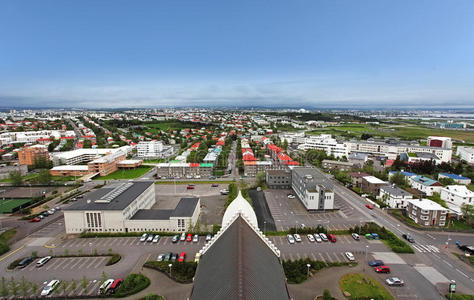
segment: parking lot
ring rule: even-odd
[[[347,229],[368,220],[363,215],[348,204],[339,196],[335,194],[335,207],[341,208],[337,211],[323,212],[308,212],[297,197],[293,199],[288,198],[288,194],[295,194],[290,190],[265,190],[265,197],[272,215],[274,219],[277,230],[287,230],[292,227],[304,225],[308,227],[315,227],[321,224],[330,230]]]

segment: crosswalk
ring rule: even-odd
[[[427,245],[415,244],[410,245],[417,251],[421,253],[427,253],[425,252],[432,253],[438,253],[441,251],[436,246],[432,245]]]

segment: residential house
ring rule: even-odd
[[[385,185],[380,188],[380,192],[378,198],[385,202],[390,208],[405,208],[408,204],[407,200],[413,199],[413,195],[410,193],[394,185]]]
[[[443,207],[437,203],[428,199],[415,199],[411,200],[407,200],[408,204],[406,208],[406,213],[415,223],[426,226],[445,226],[446,222],[447,214],[447,209]]]
[[[434,192],[435,193],[440,193],[441,189],[443,186],[442,184],[435,180],[421,175],[417,175],[409,178],[409,182],[410,186],[422,192],[428,196],[432,196]]]
[[[451,209],[457,212],[457,213],[461,213],[461,208],[462,204],[474,205],[474,192],[470,190],[464,185],[449,185],[441,189],[441,199],[445,201],[449,207]]]
[[[380,188],[387,185],[387,182],[384,181],[374,176],[366,176],[362,178],[361,187],[361,189],[363,192],[375,195],[379,195],[380,191]]]

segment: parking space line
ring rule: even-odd
[[[99,285],[100,281],[97,280],[95,283],[92,280],[91,282],[92,284],[90,288],[88,287],[89,290],[88,290],[86,294],[90,296],[91,295],[95,292],[96,287]]]
[[[332,262],[333,262],[332,257],[331,259],[330,255],[326,252],[324,253],[326,257],[327,257],[329,258],[324,260],[327,262],[329,262],[327,261]]]
[[[166,245],[168,241],[168,238],[166,238],[163,243],[163,245]]]
[[[72,266],[71,264],[71,269],[74,269],[75,266],[84,259],[87,259],[83,257],[82,257],[78,259],[77,260]]]
[[[319,252],[317,253],[320,258],[319,260],[321,261],[325,261],[324,257],[322,256],[321,252]]]
[[[61,259],[53,258],[53,260],[52,258],[48,264],[47,263],[46,270],[49,270],[56,265],[57,262],[58,264],[58,260],[59,260]]]
[[[74,264],[75,261],[79,259],[77,258],[71,258],[73,259],[69,259],[68,262],[69,263],[64,264],[61,269],[64,270],[69,267],[71,269],[72,269],[71,264],[72,263]]]
[[[91,268],[92,264],[93,266],[95,262],[99,259],[101,258],[99,257],[95,257],[91,259],[89,264],[84,268],[88,269]]]
[[[79,269],[81,269],[87,262],[88,261],[87,258],[83,261],[85,262],[83,262],[76,267]]]
[[[338,253],[341,255],[342,259],[342,261],[348,260],[347,259],[347,257],[343,254],[345,253]]]
[[[290,260],[292,260],[293,262],[294,259],[292,254],[290,252],[289,257],[290,255]]]
[[[67,263],[65,262],[69,259],[65,258],[60,259],[61,261],[57,264],[55,266],[53,269],[53,270],[57,270],[62,264]]]
[[[312,259],[316,261],[317,260],[314,254],[315,253],[311,253],[311,255]]]

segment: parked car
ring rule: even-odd
[[[368,233],[366,234],[365,235],[366,239],[370,240],[374,239],[373,238],[372,234]]]
[[[319,233],[320,237],[321,237],[322,241],[327,242],[329,241],[326,235],[326,234],[323,233]]]
[[[41,220],[41,218],[37,217],[36,217],[32,219],[28,222],[40,222]]]
[[[210,176],[209,178],[210,180],[214,180],[217,178],[214,176]]]
[[[179,235],[174,235],[172,239],[172,243],[177,243],[179,240]]]
[[[206,237],[206,242],[210,241],[212,238],[212,236],[209,232]]]
[[[196,233],[193,237],[193,242],[196,243],[199,241],[199,237]]]
[[[180,241],[185,241],[186,239],[186,233],[184,232],[182,233],[181,233],[180,237]]]
[[[400,279],[397,277],[390,277],[386,279],[386,283],[390,286],[402,286],[404,285],[404,281]]]
[[[178,262],[183,262],[185,261],[186,253],[187,252],[181,252],[180,256],[179,254]]]
[[[356,233],[352,233],[351,236],[352,234],[353,239],[359,241],[360,240],[360,236]]]
[[[191,242],[192,240],[192,234],[188,234],[186,240],[186,242]]]
[[[307,239],[308,237],[309,242],[315,242],[315,239],[313,235],[311,234],[307,234]]]
[[[98,294],[101,295],[105,295],[107,292],[110,286],[113,284],[114,280],[115,279],[108,279],[99,287]]]
[[[38,267],[42,267],[44,265],[50,260],[51,260],[52,256],[47,256],[45,257],[44,257],[37,261],[36,265],[37,269]]]
[[[458,248],[466,253],[471,254],[469,255],[474,255],[474,246],[464,245],[462,245],[458,244]]]
[[[223,195],[228,195],[229,193],[229,191],[225,189],[221,190],[220,189],[220,194]]]
[[[294,238],[296,242],[301,242],[302,241],[300,235],[298,234],[294,234]]]
[[[119,288],[123,281],[123,279],[121,278],[119,278],[115,280],[114,281],[110,286],[107,291],[108,294],[114,294],[117,289]]]
[[[218,187],[219,185],[215,183],[211,184],[211,187]]]
[[[373,206],[369,204],[364,205],[369,209],[372,209],[370,210],[374,209],[374,206]]]
[[[30,264],[32,261],[33,263],[33,259],[32,257],[28,257],[23,259],[18,263],[18,268],[24,268]]]
[[[336,237],[332,234],[328,234],[327,237],[330,242],[335,243],[337,241]]]
[[[156,234],[158,235],[155,235],[152,241],[154,243],[158,243],[158,242],[160,239],[160,235]]]
[[[288,241],[290,244],[294,244],[295,242],[295,241],[294,237],[290,234],[288,234],[287,237]]]
[[[168,261],[171,259],[172,253],[170,252],[168,252],[164,257],[163,261],[167,262]]]
[[[289,193],[287,197],[290,199],[294,199],[296,197],[294,195],[290,194]]]
[[[178,258],[178,254],[177,253],[173,253],[171,256],[171,259],[169,259],[173,262],[175,262]]]
[[[55,279],[53,280],[52,280],[45,286],[41,292],[41,296],[46,296],[50,295],[59,284],[60,282],[61,281]]]
[[[195,255],[195,257],[194,262],[197,263],[199,262],[200,256],[201,255],[198,251]]]
[[[148,234],[144,233],[141,237],[140,240],[141,242],[145,242],[147,240]]]
[[[373,267],[380,266],[384,265],[384,262],[381,260],[373,260],[368,262],[369,266]]]
[[[379,235],[377,233],[373,233],[371,234],[373,239],[376,240],[380,239],[379,238]]]
[[[415,241],[411,235],[409,234],[403,234],[402,236],[403,238],[411,243],[415,243]]]
[[[321,243],[322,242],[322,238],[321,238],[320,234],[316,233],[315,232],[314,237],[316,241],[316,242]]]
[[[388,266],[382,265],[383,266],[378,266],[374,268],[375,272],[380,273],[390,273],[390,268]]]
[[[148,235],[147,240],[147,242],[152,242],[154,238],[154,236],[155,235],[152,234]]]
[[[159,254],[157,258],[157,261],[163,261],[165,256],[165,254]]]
[[[345,256],[347,257],[349,261],[355,261],[355,259],[354,255],[350,252],[345,252]]]
[[[187,188],[188,190],[195,189],[195,187],[191,185],[188,185]]]

